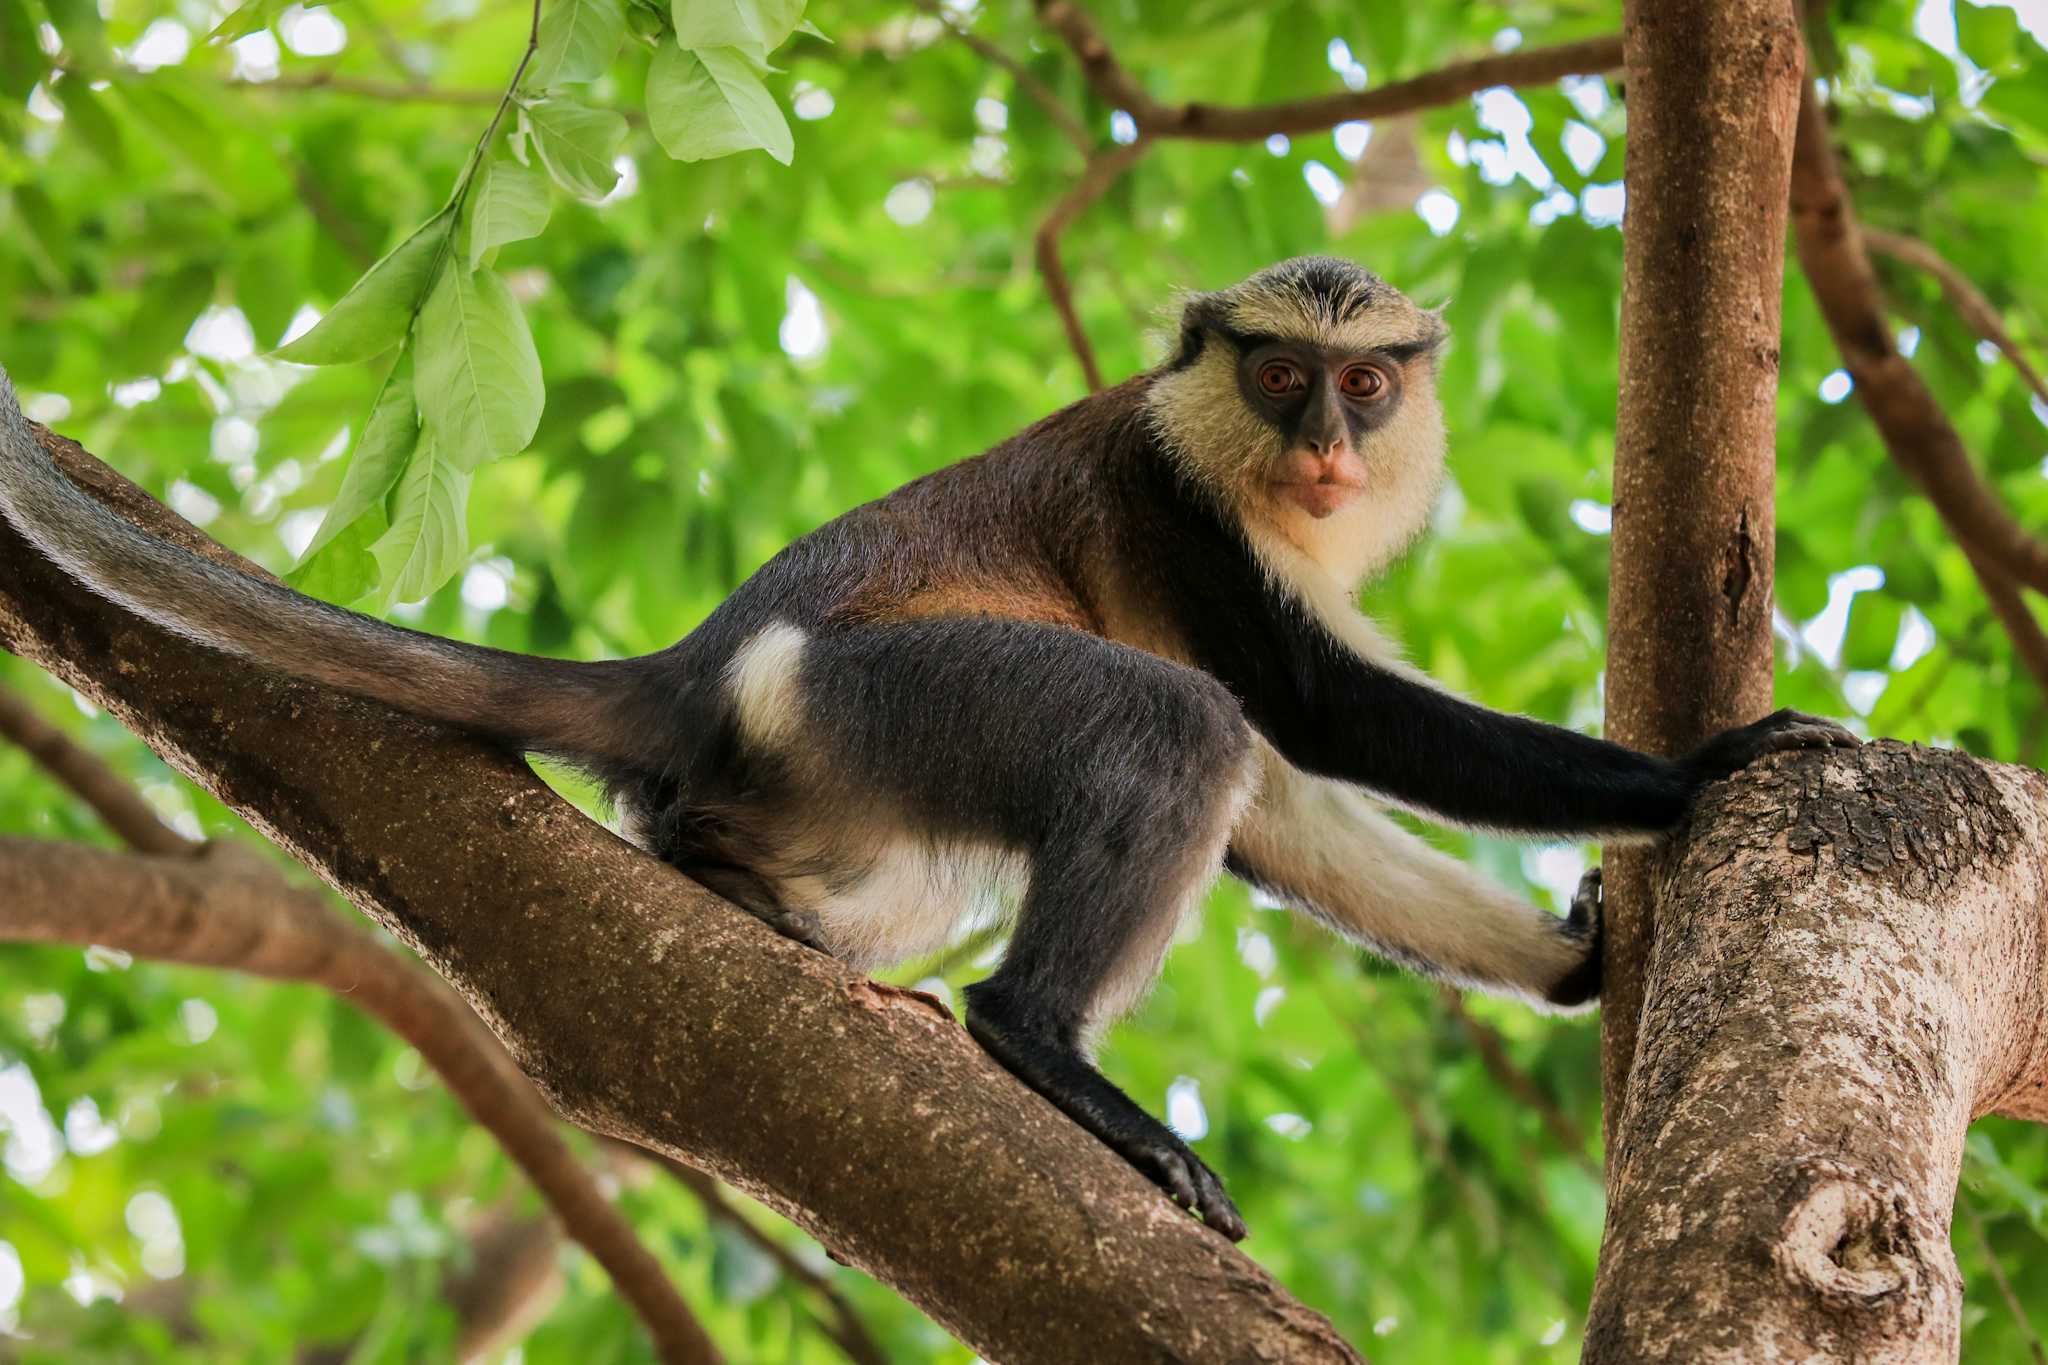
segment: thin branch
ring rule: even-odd
[[[2016,654],[2044,696],[2048,698],[2048,636],[2026,602],[2023,592],[1999,567],[1990,563],[1969,542],[1958,540],[1959,544],[1977,575],[1989,604],[2008,634]]]
[[[369,32],[375,45],[388,63],[411,83],[424,84],[424,73],[414,64],[389,26],[385,24],[375,5],[366,0],[355,0],[351,7],[358,19]]]
[[[454,1355],[461,1363],[487,1360],[522,1339],[543,1317],[559,1295],[563,1282],[557,1253],[561,1240],[561,1227],[551,1215],[520,1215],[505,1207],[485,1214],[467,1233],[471,1264],[442,1284],[441,1293],[454,1309],[459,1323]]]
[[[1019,60],[995,44],[975,33],[938,0],[911,0],[916,7],[941,20],[950,34],[986,60],[1006,71],[1011,76],[1017,87],[1041,107],[1066,139],[1085,157],[1091,154],[1095,142],[1077,114]]]
[[[1325,130],[1343,122],[1391,117],[1450,102],[1495,86],[1538,83],[1576,74],[1599,74],[1622,65],[1622,42],[1618,35],[1476,59],[1366,90],[1258,106],[1231,107],[1196,103],[1169,106],[1153,99],[1115,57],[1088,14],[1071,0],[1036,0],[1040,19],[1068,44],[1099,99],[1131,115],[1139,134],[1133,142],[1094,152],[1077,183],[1052,209],[1036,234],[1037,265],[1092,392],[1104,387],[1099,365],[1073,303],[1071,283],[1058,254],[1059,235],[1133,164],[1155,140],[1251,141],[1271,136]]]
[[[1800,262],[1857,393],[1895,462],[1921,487],[1953,535],[1970,549],[1973,561],[1993,565],[2002,576],[2038,591],[2048,591],[2048,546],[2021,526],[1974,467],[1958,433],[1920,376],[1896,349],[1883,298],[1832,149],[1827,123],[1811,85],[1803,90],[1791,187],[1792,220]]]
[[[343,249],[360,268],[366,268],[375,262],[376,257],[363,240],[362,235],[321,186],[310,164],[301,158],[293,157],[291,164],[291,174],[299,197],[313,217]]]
[[[1053,207],[1039,227],[1035,237],[1036,262],[1081,367],[1091,393],[1104,387],[1099,364],[1073,304],[1071,283],[1059,256],[1059,236],[1121,177],[1149,148],[1143,138],[1128,144],[1114,145],[1091,156],[1078,181]]]
[[[1497,1243],[1500,1235],[1497,1201],[1483,1191],[1451,1149],[1449,1133],[1426,1109],[1419,1091],[1389,1065],[1384,1039],[1373,1036],[1338,997],[1326,973],[1319,973],[1314,984],[1328,1013],[1350,1037],[1358,1056],[1378,1077],[1407,1120],[1430,1168],[1446,1173],[1469,1208],[1480,1231],[1489,1242]]]
[[[1992,343],[2013,365],[2037,397],[2048,403],[2048,386],[2005,327],[1999,311],[1969,277],[1928,244],[1910,236],[1865,225],[1862,236],[1867,247],[1933,276],[1956,311],[1980,337]]]
[[[524,1338],[559,1298],[563,1283],[557,1253],[561,1243],[560,1226],[546,1214],[522,1216],[503,1205],[483,1214],[464,1230],[465,1244],[456,1267],[443,1276],[439,1292],[455,1316],[456,1336],[451,1358],[461,1365],[479,1365]],[[157,1287],[165,1292],[140,1299],[132,1293],[123,1300],[123,1308],[160,1319],[183,1344],[201,1345],[206,1339],[194,1318],[191,1301],[202,1289],[189,1276]],[[361,1357],[364,1332],[343,1339],[302,1344],[293,1357],[296,1365],[347,1365]]]
[[[195,853],[200,846],[165,823],[127,780],[36,712],[20,695],[0,688],[0,735],[21,749],[50,776],[86,803],[119,839],[137,852],[165,856]]]
[[[1561,1150],[1597,1178],[1600,1168],[1588,1153],[1586,1135],[1544,1088],[1514,1063],[1499,1032],[1469,1011],[1460,992],[1449,986],[1441,988],[1441,999],[1475,1046],[1485,1070],[1527,1109],[1535,1113]]]
[[[666,1155],[620,1143],[619,1150],[663,1170],[692,1193],[704,1207],[707,1216],[733,1230],[773,1261],[785,1277],[815,1294],[826,1306],[831,1316],[818,1324],[854,1365],[888,1365],[888,1357],[856,1309],[832,1281],[787,1246],[754,1223],[732,1201],[716,1179]]]
[[[2035,1365],[2048,1365],[2048,1352],[2007,1276],[1991,1243],[1982,1216],[1968,1198],[1960,1198],[1957,1205],[1970,1225],[1977,1245],[1996,1288],[2012,1316],[2019,1334],[2026,1343]]]
[[[1071,0],[1038,0],[1039,15],[1075,53],[1091,86],[1105,103],[1129,113],[1142,135],[1218,141],[1256,141],[1272,135],[1322,131],[1344,122],[1378,119],[1448,103],[1493,87],[1539,84],[1574,75],[1595,75],[1618,69],[1623,61],[1621,36],[1615,35],[1488,56],[1452,64],[1418,76],[1364,90],[1339,92],[1298,100],[1251,106],[1223,106],[1194,102],[1173,106],[1156,101],[1116,58],[1087,13]]]

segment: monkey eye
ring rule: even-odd
[[[1305,380],[1298,368],[1286,361],[1270,361],[1259,369],[1258,380],[1261,389],[1270,396],[1281,396],[1305,387]]]
[[[1379,397],[1386,391],[1387,383],[1385,374],[1375,366],[1361,364],[1349,367],[1342,372],[1339,379],[1340,388],[1345,397],[1361,400],[1371,400]]]

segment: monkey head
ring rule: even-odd
[[[1447,332],[1440,318],[1360,266],[1331,257],[1305,257],[1279,263],[1226,290],[1190,296],[1181,310],[1178,351],[1153,378],[1145,397],[1153,422],[1184,468],[1249,520],[1267,524],[1352,581],[1391,558],[1422,529],[1443,474],[1444,433],[1436,386],[1436,362]]]

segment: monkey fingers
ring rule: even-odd
[[[1683,761],[1698,782],[1712,781],[1735,773],[1766,754],[1806,748],[1853,747],[1862,742],[1853,734],[1835,722],[1788,709],[1782,709],[1751,724],[1722,732],[1697,748]]]

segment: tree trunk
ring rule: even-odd
[[[1857,751],[1788,755],[1710,792],[1695,813],[1689,835],[1656,861],[1658,927],[1617,1161],[1610,1166],[1608,1223],[1583,1359],[1587,1362],[1954,1361],[1958,1352],[1962,1289],[1948,1237],[1967,1124],[1982,1113],[2048,1119],[2048,933],[2048,781],[2039,772],[1885,741]]]
[[[1606,713],[1607,736],[1650,753],[1679,754],[1718,730],[1758,718],[1770,709],[1775,408],[1787,193],[1804,54],[1791,0],[1628,0],[1624,7],[1628,140],[1619,409],[1617,421]],[[1607,854],[1603,996],[1603,1081],[1610,1147],[1626,1090],[1652,913],[1644,855],[1620,848]]]

